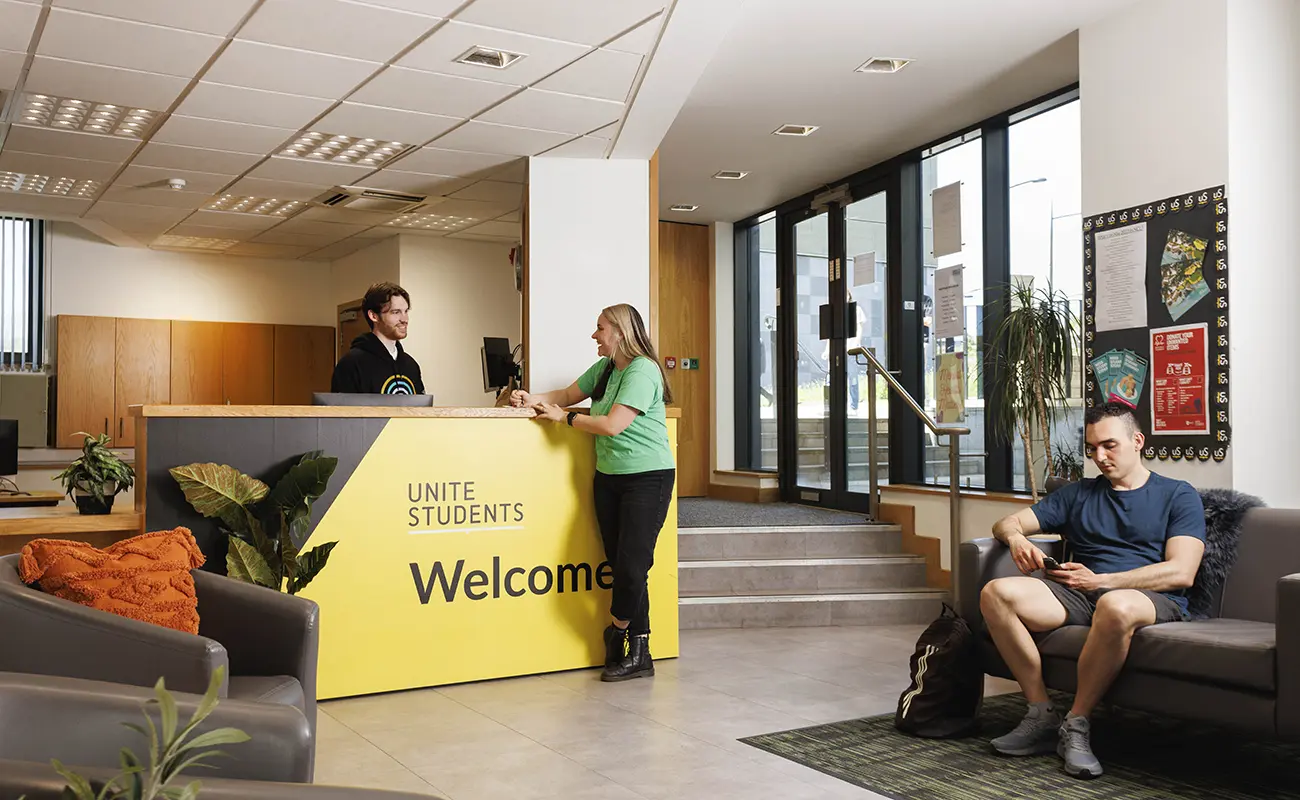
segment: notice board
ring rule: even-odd
[[[1229,375],[1228,204],[1223,185],[1085,218],[1083,227],[1085,275],[1085,364],[1088,407],[1115,400],[1134,407],[1147,441],[1142,455],[1149,460],[1224,461],[1231,440]]]

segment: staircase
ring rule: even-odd
[[[880,524],[790,525],[766,527],[679,527],[679,613],[681,629],[904,624],[930,622],[938,615],[947,592],[926,588],[924,558],[901,553],[901,530],[896,526]]]

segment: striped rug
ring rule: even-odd
[[[1003,800],[1007,798],[1051,798],[1055,800],[1243,800],[1300,798],[1300,744],[1253,738],[1217,728],[1121,710],[1099,711],[1093,721],[1093,746],[1106,774],[1089,782],[1066,776],[1056,755],[1022,758],[1006,758],[991,751],[989,740],[1014,728],[1024,713],[1025,704],[1019,693],[987,698],[981,711],[982,729],[978,735],[958,740],[929,740],[904,735],[894,730],[892,714],[746,738],[743,742],[896,800]]]

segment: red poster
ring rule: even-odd
[[[1209,434],[1208,326],[1204,323],[1151,330],[1152,378],[1152,432],[1157,435],[1186,434]]]

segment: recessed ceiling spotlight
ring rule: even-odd
[[[160,116],[158,112],[126,106],[107,104],[40,94],[26,94],[23,105],[16,115],[15,120],[18,124],[139,139],[153,126]]]
[[[58,178],[37,174],[29,174],[6,171],[0,171],[0,191],[49,195],[85,199],[91,199],[98,193],[100,186],[99,181],[62,177]]]
[[[471,226],[479,222],[479,218],[452,215],[407,213],[403,214],[384,224],[386,226],[413,229],[435,230],[451,232],[460,230]]]
[[[205,205],[206,210],[269,216],[288,217],[300,210],[305,205],[302,201],[271,198],[248,197],[229,195],[223,195]]]
[[[350,164],[373,167],[379,167],[410,148],[404,143],[318,132],[308,132],[280,151],[277,156],[299,158],[317,161]]]
[[[675,204],[670,207],[670,211],[675,212],[694,212],[700,207],[695,204]]]
[[[239,240],[169,235],[164,235],[154,241],[154,246],[177,248],[205,250],[225,250],[239,243]]]
[[[475,46],[454,60],[458,63],[481,66],[497,69],[505,69],[526,56],[527,55],[503,50],[479,46]]]
[[[715,179],[728,180],[739,180],[745,178],[749,173],[746,171],[721,170],[713,176]]]
[[[786,124],[773,131],[773,135],[786,136],[794,136],[805,137],[819,129],[819,126],[809,125]]]
[[[855,72],[863,73],[892,74],[898,72],[911,63],[911,59],[875,57],[870,59],[856,68]]]

